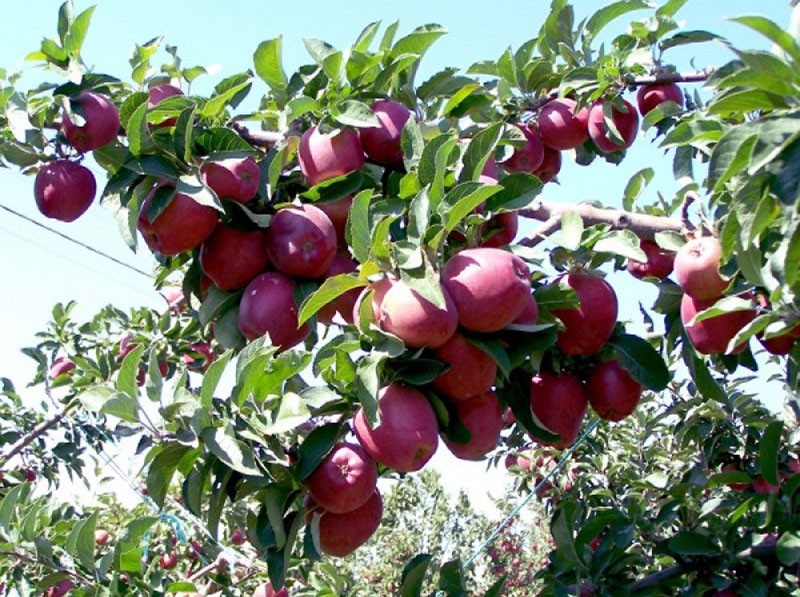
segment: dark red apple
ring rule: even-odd
[[[271,262],[276,269],[290,276],[311,279],[323,277],[330,267],[336,255],[337,243],[336,233],[331,221],[323,211],[313,205],[306,204],[280,209],[273,217],[267,233],[267,249]]]
[[[747,490],[751,488],[751,483],[727,483],[728,487],[734,490],[739,491],[743,491]],[[723,472],[739,472],[741,470],[737,464],[733,463],[728,463],[720,470]]]
[[[480,244],[483,247],[489,247],[498,248],[503,247],[509,244],[516,238],[518,230],[518,216],[517,212],[504,212],[494,216],[485,224],[481,228],[481,234],[483,239]]]
[[[786,355],[791,352],[800,337],[800,323],[788,332],[779,336],[768,338],[764,338],[762,333],[757,336],[760,343],[768,352],[774,355]]]
[[[76,364],[69,358],[65,356],[59,356],[53,360],[53,362],[49,370],[49,375],[51,379],[55,379],[60,376],[68,374],[76,369]]]
[[[598,416],[602,419],[610,421],[619,421],[628,416],[637,408],[642,392],[642,387],[616,359],[598,363],[590,371],[586,384],[586,392],[591,406]]]
[[[210,346],[207,342],[197,342],[188,344],[188,352],[182,355],[183,362],[191,369],[196,370],[206,371],[211,364],[215,360],[215,355]]]
[[[403,129],[411,115],[411,111],[402,103],[392,100],[379,100],[372,104],[371,109],[376,116],[381,126],[377,128],[371,127],[359,128],[358,134],[362,147],[368,158],[380,165],[398,170],[403,168],[403,153],[401,145],[401,137]]]
[[[632,104],[625,100],[621,100],[624,109],[620,109],[615,105],[612,109],[612,121],[619,134],[622,144],[614,139],[610,129],[606,124],[602,101],[595,102],[589,110],[588,119],[588,129],[589,135],[597,148],[604,153],[610,153],[626,149],[632,145],[638,132],[639,118],[638,113]]]
[[[566,150],[573,149],[581,145],[589,138],[588,125],[588,109],[584,108],[576,112],[577,102],[569,98],[558,98],[550,101],[542,107],[537,118],[538,129],[543,144],[554,150]]]
[[[229,291],[244,287],[258,275],[266,270],[269,262],[265,232],[261,230],[245,231],[238,230],[219,223],[200,248],[199,261],[203,271],[220,290]]]
[[[152,110],[155,106],[165,99],[184,94],[179,87],[169,84],[161,84],[151,87],[148,91],[148,102],[147,106],[148,110]],[[168,118],[154,125],[157,128],[174,126],[177,122],[177,118]]]
[[[35,481],[37,477],[36,473],[33,469],[27,468],[23,470],[23,478],[25,482],[31,483]]]
[[[294,284],[291,279],[278,272],[268,272],[258,276],[246,287],[239,306],[238,323],[241,330],[247,339],[252,340],[268,333],[273,345],[285,350],[294,346],[303,341],[311,333],[307,323],[298,328],[298,308],[294,295]]]
[[[160,564],[163,570],[169,570],[173,569],[177,566],[178,562],[178,557],[176,552],[172,551],[163,554],[160,559]]]
[[[319,533],[320,547],[323,553],[336,557],[343,557],[350,554],[367,541],[374,533],[380,524],[383,512],[382,500],[379,492],[375,490],[372,496],[364,505],[350,512],[342,513],[323,512],[319,521]]]
[[[260,181],[260,171],[259,166],[253,157],[229,158],[204,162],[201,168],[201,174],[204,181],[221,199],[230,199],[241,203],[245,203],[253,199],[257,194]]]
[[[587,409],[588,401],[581,382],[572,374],[563,372],[559,375],[547,371],[543,371],[533,376],[530,391],[530,402],[532,412],[539,421],[549,430],[560,435],[560,440],[552,443],[542,442],[546,445],[552,445],[558,449],[564,449],[574,444],[577,439],[581,424]]]
[[[338,513],[350,512],[362,506],[371,498],[376,488],[378,478],[376,465],[360,445],[342,442],[336,445],[306,480],[311,495],[317,504],[329,512]]]
[[[148,213],[156,191],[155,188],[143,202],[139,216],[137,226],[150,250],[169,256],[174,256],[199,246],[210,236],[218,222],[218,213],[215,209],[198,203],[188,195],[181,193],[175,193],[167,206],[151,221]]]
[[[345,322],[350,324],[354,323],[353,315],[361,290],[360,288],[355,288],[340,296],[320,309],[317,313],[317,317],[318,321],[326,325],[331,325],[337,312]],[[357,264],[350,258],[341,254],[337,254],[325,275],[326,279],[337,275],[356,272],[357,268]]]
[[[321,202],[314,205],[327,214],[333,225],[336,232],[338,246],[342,247],[346,246],[346,239],[345,232],[350,210],[353,200],[353,196],[349,195],[336,200]]]
[[[639,112],[643,117],[648,113],[664,102],[669,101],[675,102],[678,106],[683,107],[684,101],[683,95],[679,86],[675,83],[655,83],[641,86],[637,93],[637,104]]]
[[[579,307],[570,309],[558,309],[551,311],[564,323],[565,329],[558,332],[557,344],[561,351],[570,356],[582,355],[589,356],[600,351],[612,334],[617,320],[618,306],[616,295],[613,289],[603,278],[592,274],[577,272],[561,278],[560,282],[574,290],[580,303]]]
[[[244,544],[246,540],[245,534],[239,529],[235,529],[231,534],[230,539],[231,543],[236,546],[239,546]]]
[[[34,196],[39,211],[46,217],[65,222],[72,222],[86,212],[93,202],[96,191],[96,181],[92,172],[87,168],[77,163],[66,160],[56,160],[47,163],[41,167],[36,176],[34,183]]]
[[[358,135],[354,130],[347,128],[338,129],[329,133],[321,133],[318,127],[314,126],[307,130],[300,139],[298,150],[298,160],[302,172],[312,186],[329,179],[344,175],[363,168],[365,163],[364,153]]]
[[[456,333],[445,343],[434,351],[435,357],[448,365],[449,369],[437,377],[432,383],[435,388],[453,400],[466,400],[481,395],[490,390],[495,381],[497,370],[497,364],[490,355],[471,342],[461,334]]]
[[[276,591],[273,586],[269,581],[256,588],[252,596],[253,597],[288,597],[289,595],[287,590],[285,587],[280,589]]]
[[[452,299],[458,312],[459,322],[465,328],[480,332],[492,332],[501,330],[518,317],[529,303],[531,294],[530,275],[526,265],[519,257],[507,251],[495,248],[477,248],[461,251],[449,259],[442,270],[442,283]]]
[[[721,247],[719,240],[709,235],[691,240],[685,244],[677,251],[674,262],[675,278],[685,293],[698,300],[706,300],[719,297],[727,287],[729,283],[720,275]]]
[[[403,281],[397,280],[383,296],[378,323],[380,328],[399,337],[409,348],[437,348],[450,339],[458,326],[458,315],[455,305],[446,290],[442,287],[445,303],[444,308],[438,307],[424,298]]]
[[[773,485],[769,483],[765,480],[763,476],[759,476],[752,484],[752,488],[756,493],[763,494],[776,494],[780,493],[780,485]]]
[[[519,124],[518,127],[522,132],[526,140],[526,144],[515,150],[510,158],[500,164],[507,172],[514,173],[520,172],[529,173],[534,173],[541,165],[544,157],[542,141],[538,132],[533,129],[529,126],[524,124]]]
[[[538,305],[533,295],[531,295],[529,300],[523,311],[513,320],[512,324],[517,325],[534,325],[538,322],[539,314]]]
[[[651,277],[662,279],[667,277],[672,273],[675,259],[675,253],[663,249],[653,240],[640,240],[640,247],[647,257],[647,262],[641,262],[629,260],[627,266],[627,271],[636,278],[642,279],[646,277]]]
[[[81,153],[85,153],[104,146],[116,139],[120,126],[119,111],[109,98],[96,92],[84,91],[71,101],[78,105],[85,122],[81,125],[74,124],[67,113],[64,113],[62,121],[62,131],[68,143]]]
[[[359,319],[359,308],[363,301],[370,292],[372,292],[372,316],[376,324],[379,320],[381,315],[381,306],[385,295],[396,280],[387,276],[377,281],[370,284],[361,291],[357,300],[353,308],[353,321],[358,327]]]
[[[465,400],[455,402],[457,417],[470,434],[470,439],[465,443],[459,443],[445,437],[445,442],[449,449],[456,457],[466,460],[480,460],[497,446],[504,423],[504,409],[497,396],[494,392],[488,391],[476,397]]]
[[[724,354],[729,343],[743,327],[752,321],[756,315],[756,310],[747,310],[730,312],[697,322],[693,325],[687,325],[698,313],[713,306],[719,299],[701,300],[695,299],[687,294],[683,294],[680,309],[681,320],[691,342],[700,354]],[[747,340],[734,349],[734,354],[743,351],[747,345]]]
[[[75,586],[71,581],[67,579],[63,579],[56,584],[49,587],[44,593],[45,597],[63,597],[69,594],[69,593]]]
[[[401,472],[411,472],[421,469],[432,457],[438,446],[438,421],[430,404],[423,394],[415,389],[401,384],[393,383],[381,389],[378,395],[380,422],[376,428],[370,427],[363,410],[359,409],[354,418],[354,430],[361,445],[374,460],[388,467]]]
[[[548,183],[556,177],[560,171],[562,166],[562,159],[561,152],[546,146],[544,148],[543,160],[540,166],[532,173],[540,179],[542,183]]]

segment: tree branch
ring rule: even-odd
[[[34,441],[54,427],[77,405],[77,401],[73,401],[66,405],[62,411],[51,418],[42,422],[27,434],[20,438],[7,454],[0,456],[0,466],[4,465],[23,450]]]
[[[682,82],[686,83],[705,82],[710,76],[716,72],[717,67],[709,67],[699,71],[683,73],[673,72],[661,72],[653,75],[627,78],[626,83],[632,86],[639,86],[656,84],[661,83],[678,83]]]
[[[36,564],[44,566],[56,572],[63,573],[77,580],[83,585],[87,587],[92,586],[94,581],[90,578],[79,573],[62,567],[52,562],[32,557],[17,551],[4,551],[0,551],[0,556],[8,556],[30,564]]]
[[[231,124],[231,128],[246,141],[252,145],[259,147],[270,148],[278,144],[284,138],[283,134],[277,132],[261,131],[255,131],[251,130],[239,122],[233,121]]]

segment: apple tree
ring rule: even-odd
[[[446,30],[429,24],[401,34],[397,25],[368,24],[349,49],[306,39],[311,62],[288,75],[281,61],[281,38],[265,40],[253,52],[253,69],[221,79],[207,97],[189,91],[204,69],[184,66],[173,47],[166,65],[154,67],[160,40],[137,45],[125,76],[92,72],[80,54],[94,8],[76,14],[70,1],[59,10],[57,34],[28,57],[62,81],[18,90],[15,74],[1,73],[0,160],[34,176],[34,199],[44,217],[77,220],[96,198],[116,216],[124,243],[147,247],[155,256],[154,282],[171,300],[163,314],[145,308],[127,315],[110,306],[84,325],[70,320],[69,305],[57,305],[50,327],[27,353],[38,361],[47,410],[27,410],[11,381],[4,381],[2,553],[24,563],[2,565],[3,582],[19,593],[117,594],[127,590],[196,593],[322,594],[359,587],[359,567],[337,567],[377,532],[389,541],[401,518],[385,516],[381,482],[420,472],[439,448],[465,460],[506,461],[525,498],[543,500],[554,546],[523,589],[514,585],[522,560],[489,584],[469,570],[507,527],[500,523],[475,555],[465,541],[448,561],[424,553],[391,563],[397,574],[385,587],[401,594],[498,595],[534,589],[543,595],[796,594],[800,561],[798,448],[800,329],[800,165],[800,40],[797,33],[758,16],[736,19],[772,45],[771,51],[738,49],[730,63],[683,74],[670,65],[670,49],[697,43],[730,43],[708,30],[681,30],[675,17],[687,0],[611,2],[580,18],[566,0],[554,0],[538,34],[498,58],[422,76],[422,59]],[[625,162],[642,129],[664,150],[678,189],[647,205],[640,199],[656,168],[643,168],[630,179],[619,205],[559,203],[544,198],[567,159],[591,171]],[[117,503],[77,510],[57,500],[65,475],[82,477],[87,461],[114,444],[140,456],[142,481],[134,489],[148,507],[121,517]],[[617,292],[606,278],[615,269],[631,272],[631,284],[656,285],[659,298],[635,320],[619,312]],[[782,391],[786,396],[784,413],[764,409],[757,394]],[[647,14],[611,36],[609,25],[642,10]],[[93,536],[99,522],[116,517],[115,534]],[[767,381],[764,366],[777,363],[782,374]],[[48,485],[50,496],[30,491],[33,483]],[[178,549],[197,557],[179,566]]]

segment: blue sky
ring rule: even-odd
[[[497,57],[509,45],[515,48],[535,34],[547,13],[548,1],[496,0],[492,2],[411,0],[401,2],[352,1],[258,2],[254,0],[225,3],[203,0],[190,3],[171,0],[141,0],[136,3],[99,1],[84,49],[85,60],[95,70],[125,77],[130,71],[127,61],[134,45],[164,34],[167,43],[178,46],[184,65],[219,65],[219,74],[199,79],[193,91],[203,93],[223,77],[250,68],[253,52],[260,41],[283,35],[286,72],[308,61],[301,38],[320,38],[340,48],[352,42],[365,25],[378,19],[385,25],[400,19],[402,33],[427,22],[445,25],[450,33],[434,45],[424,63],[423,76],[446,66],[467,67],[477,60]],[[10,377],[21,387],[33,373],[33,362],[19,353],[20,348],[34,343],[34,333],[44,326],[54,302],[75,299],[79,304],[78,317],[87,318],[108,302],[122,308],[137,305],[163,306],[150,281],[97,257],[0,210],[0,277],[4,286],[0,301],[0,376]],[[582,170],[566,157],[559,187],[548,186],[545,197],[564,201],[595,200],[617,206],[629,176],[648,165],[662,172],[641,200],[651,202],[657,189],[668,196],[673,190],[670,161],[651,142],[651,137],[639,137],[624,164],[617,166],[599,162]],[[75,224],[62,224],[44,219],[36,210],[32,193],[33,180],[13,171],[0,171],[0,202],[149,272],[152,261],[147,253],[132,254],[123,243],[110,216],[96,204]],[[34,86],[42,77],[22,60],[27,53],[38,48],[41,38],[55,35],[58,1],[15,2],[0,23],[0,68],[29,71],[19,86]],[[790,17],[789,0],[771,0],[754,4],[751,0],[692,0],[677,16],[690,29],[708,29],[728,37],[736,46],[769,49],[766,42],[742,26],[723,20],[733,16],[763,14],[785,27]],[[721,44],[705,44],[675,51],[674,58],[682,70],[720,65],[732,57]],[[621,312],[638,319],[637,300],[649,305],[655,293],[644,285],[615,274],[611,280],[621,296]],[[593,0],[574,1],[578,16],[585,16],[602,3]],[[76,12],[86,9],[90,3],[76,0]],[[265,89],[256,84],[253,94],[255,98]]]

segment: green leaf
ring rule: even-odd
[[[753,311],[753,306],[751,301],[734,296],[728,296],[720,299],[710,307],[696,314],[692,320],[686,323],[686,326],[691,326],[701,321],[719,316],[728,313],[743,311]]]
[[[95,542],[94,533],[96,529],[97,511],[86,519],[76,522],[67,538],[65,545],[66,551],[78,560],[82,565],[88,569],[93,569],[95,565],[94,553],[95,549]]]
[[[192,156],[192,148],[194,137],[194,124],[196,116],[196,105],[181,112],[176,120],[174,138],[174,146],[176,154],[182,160],[187,163],[191,162]]]
[[[115,386],[118,391],[123,393],[132,398],[136,399],[138,396],[138,384],[137,379],[140,365],[143,354],[146,348],[144,344],[139,344],[130,352],[125,357],[120,368]]]
[[[359,400],[369,425],[374,428],[381,422],[378,408],[378,393],[381,387],[381,372],[388,357],[387,353],[373,351],[359,361],[357,368],[356,386]]]
[[[751,158],[752,152],[758,140],[757,136],[743,127],[734,127],[722,137],[713,150],[709,166],[709,185],[714,193],[719,192],[728,181],[746,170]]]
[[[652,180],[655,171],[651,168],[647,167],[636,172],[629,180],[625,188],[623,198],[623,209],[628,211],[632,210],[636,201],[641,195],[642,192]]]
[[[355,100],[344,100],[333,107],[331,114],[336,121],[343,125],[364,128],[379,128],[381,125],[376,116],[369,106],[365,103]]]
[[[556,546],[556,550],[560,558],[571,568],[583,567],[582,561],[578,555],[575,547],[574,536],[574,529],[577,505],[573,502],[566,502],[556,511],[551,523],[551,532]]]
[[[219,118],[228,106],[233,107],[245,96],[252,86],[250,78],[226,90],[211,97],[199,110],[199,114],[202,118],[209,119]]]
[[[650,4],[643,0],[619,0],[608,5],[595,12],[588,20],[584,26],[583,31],[583,36],[587,39],[594,39],[602,29],[614,20],[623,15],[636,10],[650,8]]]
[[[456,559],[444,563],[441,568],[438,585],[439,589],[445,593],[447,597],[467,597],[463,566],[460,560]]]
[[[147,474],[146,481],[149,496],[159,507],[163,507],[166,496],[173,476],[184,456],[189,452],[190,448],[179,443],[160,444],[152,450],[158,451],[150,463]]]
[[[536,177],[527,173],[514,173],[503,178],[499,183],[504,189],[487,200],[487,210],[494,212],[501,208],[508,210],[518,210],[530,207],[541,192],[544,184]]]
[[[783,430],[783,421],[774,421],[768,425],[766,429],[759,445],[759,466],[762,475],[767,482],[772,485],[780,485],[780,480],[778,474],[778,458]]]
[[[787,108],[788,104],[785,97],[757,89],[748,89],[724,93],[712,100],[708,106],[708,113],[714,115],[723,115],[731,113],[745,113],[763,110],[767,111]]]
[[[233,350],[226,350],[223,354],[212,362],[204,374],[200,392],[200,401],[202,406],[206,408],[211,408],[214,393],[223,374],[233,355]]]
[[[319,288],[305,299],[301,306],[298,317],[298,325],[302,325],[312,317],[323,307],[342,295],[355,288],[366,286],[368,282],[354,274],[341,274],[326,279]]]
[[[406,564],[402,572],[399,593],[401,597],[420,597],[425,577],[430,564],[432,560],[432,556],[428,554],[417,554],[411,561]]]
[[[725,39],[711,32],[700,30],[687,31],[681,32],[669,38],[659,41],[659,48],[662,52],[670,48],[689,44],[702,43],[713,41],[723,41]]]
[[[645,387],[653,391],[661,391],[665,389],[670,379],[669,369],[661,356],[646,340],[630,334],[623,334],[614,337],[609,341],[621,366],[629,372],[634,379]]]
[[[199,310],[199,317],[201,325],[205,328],[210,322],[215,320],[234,306],[238,304],[241,296],[241,292],[227,292],[220,290],[213,285],[209,291]]]
[[[63,45],[64,44],[70,27],[74,19],[74,8],[72,0],[67,0],[59,7],[58,21],[58,25],[57,27],[59,39]]]
[[[503,190],[500,185],[488,185],[472,182],[466,182],[458,185],[449,191],[445,197],[440,207],[440,212],[444,213],[444,226],[446,232],[451,232],[470,214],[480,205]]]
[[[271,435],[283,434],[296,428],[307,421],[311,418],[311,413],[302,397],[294,392],[285,392],[281,397],[277,410],[273,414],[272,420],[267,424],[267,433]]]
[[[404,54],[415,54],[420,56],[424,54],[429,47],[439,38],[446,33],[446,28],[436,24],[430,24],[421,26],[415,29],[409,34],[398,40],[391,49],[390,57],[394,59]]]
[[[286,75],[283,69],[281,56],[282,36],[277,38],[261,42],[254,53],[253,58],[256,74],[271,88],[277,99],[285,101],[288,82]]]
[[[201,434],[201,438],[208,449],[222,461],[234,470],[246,475],[259,476],[261,473],[255,465],[252,454],[249,447],[244,446],[237,440],[235,432],[231,424],[227,423],[222,427],[213,427],[205,429]]]
[[[477,181],[484,167],[488,160],[493,160],[493,152],[503,133],[503,124],[498,122],[483,129],[473,136],[465,152],[462,160],[463,166],[459,176],[459,182]]]
[[[698,555],[710,555],[715,554],[719,551],[714,542],[709,536],[693,531],[680,531],[668,541],[668,545],[669,549],[677,554],[685,556]]]
[[[403,160],[406,170],[412,170],[416,168],[423,153],[425,144],[420,127],[414,118],[409,118],[405,125],[401,134],[401,144],[404,156]]]
[[[800,44],[792,35],[770,20],[762,16],[743,16],[730,18],[730,20],[746,26],[762,34],[788,54],[795,63],[800,63]]]
[[[320,463],[331,450],[338,440],[341,429],[338,424],[330,423],[315,428],[308,435],[298,449],[298,461],[295,472],[296,479],[301,482],[307,478],[316,469]]]
[[[65,50],[70,54],[76,56],[80,54],[91,20],[95,7],[91,6],[76,17],[69,27],[68,31],[63,41]]]
[[[647,261],[647,257],[640,247],[640,239],[633,231],[625,229],[623,230],[612,230],[602,235],[592,247],[595,252],[616,255],[629,259],[641,262]]]
[[[431,213],[431,203],[427,188],[423,188],[410,202],[408,213],[408,222],[407,237],[414,245],[421,245],[429,226]]]
[[[115,393],[104,404],[100,412],[117,417],[124,421],[134,423],[139,422],[138,415],[138,403],[137,399],[121,393]]]
[[[208,127],[194,138],[194,142],[199,150],[207,154],[235,152],[246,152],[255,155],[255,152],[252,146],[234,131],[226,127]]]
[[[369,260],[371,243],[371,228],[369,214],[369,208],[373,193],[374,192],[368,189],[358,193],[353,199],[347,224],[346,238],[356,260],[360,263],[364,263]]]
[[[147,103],[142,103],[134,112],[128,122],[126,128],[129,144],[129,148],[132,154],[137,156],[151,151],[154,146],[152,138],[150,134],[146,118],[147,110]]]
[[[558,237],[557,241],[559,245],[568,250],[575,251],[580,247],[584,226],[581,216],[575,211],[566,211],[561,218],[561,233]]]
[[[776,554],[778,558],[784,565],[789,566],[794,564],[800,561],[800,531],[785,531],[779,538],[776,545]]]

